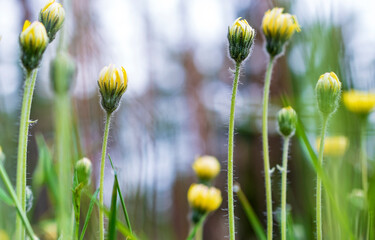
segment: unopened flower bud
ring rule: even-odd
[[[70,55],[64,52],[61,52],[57,54],[57,56],[52,60],[51,64],[50,75],[51,73],[51,78],[53,89],[56,93],[66,93],[70,88],[75,73],[76,67],[74,59],[71,58]]]
[[[188,192],[188,200],[189,204],[193,209],[196,213],[197,214],[193,214],[193,220],[195,223],[199,221],[199,219],[196,219],[197,217],[210,212],[214,211],[220,207],[222,200],[221,191],[218,189],[214,187],[209,187],[205,185],[201,184],[192,184],[189,189]]]
[[[283,51],[284,44],[291,38],[295,31],[300,32],[300,27],[295,16],[288,13],[283,13],[283,8],[273,8],[272,10],[268,10],[265,14],[263,18],[262,25],[263,32],[265,36],[266,40],[266,48],[268,53],[273,57],[277,56],[279,54]]]
[[[375,106],[375,95],[374,93],[355,90],[351,90],[343,93],[343,102],[346,108],[350,111],[357,114],[363,115],[367,115],[372,111],[374,110]]]
[[[43,24],[37,21],[36,21],[31,24],[27,19],[24,24],[23,29],[20,35],[19,40],[22,52],[21,59],[22,63],[25,68],[29,72],[38,67],[41,60],[44,52],[48,44],[48,38],[46,30]]]
[[[29,212],[31,210],[33,203],[33,193],[30,187],[31,186],[26,186],[25,192],[26,196],[26,212]]]
[[[296,128],[297,119],[297,115],[294,109],[290,106],[289,106],[282,109],[278,112],[278,127],[279,133],[285,137],[288,137],[293,136]]]
[[[237,18],[232,26],[228,27],[228,32],[227,36],[229,43],[229,52],[231,57],[236,63],[240,63],[246,59],[249,55],[251,48],[253,44],[255,35],[255,31],[248,23],[245,19]]]
[[[49,42],[51,42],[55,39],[56,34],[61,28],[64,22],[65,18],[65,13],[64,9],[60,3],[55,2],[55,0],[52,0],[48,3],[47,3],[43,9],[41,9],[39,16],[39,21],[44,24],[45,27],[49,38]]]
[[[127,88],[128,80],[126,71],[123,67],[117,68],[112,64],[105,67],[101,70],[99,77],[98,83],[99,89],[101,96],[101,104],[104,109],[110,114],[118,108],[121,98]]]
[[[192,166],[192,167],[199,179],[205,182],[209,181],[216,177],[219,174],[220,170],[220,164],[218,160],[215,157],[211,156],[199,156],[195,161]]]
[[[339,103],[339,99],[341,94],[341,83],[338,78],[334,72],[329,72],[331,73],[326,73],[320,76],[320,77],[316,85],[316,93],[319,110],[321,111],[324,116],[327,116],[333,113],[337,108]]]
[[[77,162],[75,167],[78,184],[82,184],[81,183],[85,186],[89,184],[91,176],[92,170],[92,165],[91,161],[87,158],[84,158],[78,161]]]

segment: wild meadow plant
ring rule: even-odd
[[[356,90],[343,91],[342,104],[357,118],[360,130],[359,149],[361,188],[357,186],[355,180],[350,190],[337,187],[343,180],[344,158],[353,144],[346,135],[327,135],[328,123],[339,107],[342,89],[342,83],[334,72],[328,72],[320,76],[315,87],[316,101],[321,119],[321,132],[316,142],[317,156],[305,133],[300,116],[289,104],[277,113],[277,129],[283,141],[281,164],[276,166],[281,173],[280,216],[275,222],[273,206],[271,176],[274,168],[270,166],[268,131],[268,109],[272,71],[277,59],[284,54],[285,47],[294,34],[301,31],[296,16],[283,12],[283,8],[274,8],[265,12],[261,27],[265,40],[265,49],[269,58],[265,76],[262,110],[262,144],[267,215],[265,228],[253,207],[238,183],[234,183],[234,142],[236,97],[239,83],[241,68],[251,54],[255,38],[255,31],[245,19],[237,18],[228,29],[227,39],[229,56],[235,65],[230,108],[228,135],[227,175],[229,239],[234,240],[236,236],[234,202],[235,192],[258,239],[265,240],[275,239],[273,228],[276,221],[280,226],[280,239],[285,240],[295,235],[292,214],[288,209],[288,159],[292,137],[296,134],[307,156],[315,168],[316,172],[315,218],[316,227],[312,234],[318,239],[373,239],[374,209],[372,201],[374,197],[370,176],[372,169],[367,152],[367,138],[369,115],[375,108],[375,94]],[[52,204],[56,209],[54,213],[56,226],[54,238],[65,239],[88,239],[86,233],[90,220],[95,217],[94,206],[98,208],[97,234],[99,239],[116,240],[118,231],[127,239],[142,239],[133,232],[115,167],[107,149],[111,118],[118,109],[123,95],[128,88],[128,77],[125,68],[108,65],[100,71],[97,82],[101,106],[106,114],[100,162],[99,187],[90,190],[93,167],[93,162],[81,153],[76,153],[77,145],[72,114],[72,104],[70,91],[76,71],[76,64],[67,51],[67,45],[61,33],[55,56],[50,65],[50,77],[53,90],[55,125],[53,151],[50,150],[43,137],[37,135],[37,142],[40,156],[38,164],[33,176],[33,187],[26,186],[29,125],[35,122],[29,119],[37,74],[43,56],[48,46],[63,29],[65,11],[61,4],[51,0],[39,12],[39,21],[26,21],[19,38],[21,53],[21,61],[25,74],[24,91],[20,119],[17,159],[17,181],[15,190],[4,167],[5,156],[0,146],[0,177],[7,191],[0,190],[0,199],[8,205],[15,208],[17,212],[15,232],[11,239],[39,239],[33,229],[37,225],[29,221],[28,214],[32,206],[35,189],[46,183],[51,193]],[[190,230],[186,240],[202,240],[204,226],[208,216],[220,208],[223,200],[221,190],[215,187],[215,180],[219,175],[221,167],[217,158],[207,155],[196,158],[192,166],[198,181],[187,190],[187,201],[191,209],[189,218]],[[105,163],[108,156],[114,175],[111,199],[109,209],[104,202],[104,183]],[[83,195],[90,198],[86,214],[82,214],[81,204]],[[347,202],[354,202],[359,207],[359,211],[351,210]],[[9,234],[0,229],[0,239],[7,239]],[[125,222],[118,217],[121,206]],[[355,219],[350,219],[352,212]],[[109,224],[104,224],[107,217]]]

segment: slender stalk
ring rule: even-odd
[[[190,231],[189,235],[186,240],[193,240],[197,233],[198,229],[203,228],[203,224],[207,216],[208,215],[203,215],[205,216],[202,216],[198,223],[196,223]]]
[[[17,198],[16,193],[14,190],[7,174],[2,163],[0,162],[0,174],[3,181],[14,203],[18,213],[18,215],[21,221],[21,223],[25,228],[27,233],[32,240],[38,239],[34,233],[32,229],[31,225],[26,215],[26,214]],[[2,161],[2,159],[0,159],[0,161]]]
[[[100,205],[104,207],[104,188],[103,190],[104,184],[104,176],[105,162],[107,146],[110,123],[110,120],[111,114],[107,112],[106,119],[105,128],[104,132],[102,150],[101,163],[100,180],[99,201]],[[100,240],[104,240],[104,211],[100,207],[99,212],[99,222]]]
[[[266,235],[262,226],[250,203],[243,192],[240,186],[238,184],[236,193],[241,204],[245,212],[247,217],[251,224],[259,240],[264,240],[266,239]]]
[[[69,117],[71,113],[70,108],[70,102],[69,93],[61,93],[55,95],[55,127],[56,155],[59,168],[58,171],[58,199],[57,218],[59,225],[59,232],[64,238],[71,239],[73,238],[72,217],[71,212],[72,214],[72,175],[73,163],[71,155],[71,149],[70,145],[71,141],[71,122]],[[60,79],[56,79],[58,82]]]
[[[281,238],[282,240],[286,240],[287,239],[286,230],[287,220],[286,215],[286,207],[287,187],[287,176],[288,156],[288,151],[290,138],[285,136],[284,141],[283,149],[283,153],[282,180],[282,188],[281,207]]]
[[[74,208],[75,226],[75,237],[74,239],[78,240],[79,238],[79,234],[80,216],[80,206],[81,198],[82,188],[79,184],[75,190],[73,194],[74,204],[75,207]]]
[[[196,235],[196,239],[194,240],[203,240],[203,225],[197,229]]]
[[[21,115],[19,131],[18,149],[17,162],[17,183],[16,187],[17,197],[20,202],[21,210],[24,211],[26,210],[26,180],[27,149],[29,130],[31,106],[37,73],[38,69],[34,69],[36,70],[26,72],[26,77],[24,85],[24,92],[21,111]],[[22,223],[22,219],[17,215],[16,224],[16,231],[15,235],[16,239],[25,239],[25,234]]]
[[[317,174],[316,204],[316,220],[317,240],[321,240],[322,238],[322,181],[321,177]],[[323,157],[324,149],[325,137],[328,119],[328,116],[323,116],[323,122],[321,136],[319,151],[319,163],[321,167],[323,164]]]
[[[234,137],[234,127],[235,111],[235,107],[236,97],[238,85],[240,71],[240,67],[241,63],[236,63],[235,77],[233,82],[231,102],[230,117],[229,125],[228,142],[228,199],[228,205],[229,227],[229,234],[230,240],[235,240],[235,232],[234,211],[233,188],[233,159]]]
[[[268,134],[268,108],[269,94],[272,71],[274,59],[275,58],[271,57],[266,72],[264,89],[263,104],[262,128],[263,148],[263,152],[265,180],[266,194],[267,216],[267,239],[272,240],[273,228],[273,223],[272,200],[272,192],[271,183],[270,170],[269,157]]]
[[[368,172],[367,153],[366,134],[367,120],[367,116],[362,118],[361,120],[360,139],[360,153],[362,172],[362,185],[366,202],[367,202],[368,188]]]

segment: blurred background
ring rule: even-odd
[[[123,97],[121,106],[113,118],[108,150],[119,172],[120,182],[134,230],[141,239],[185,239],[189,230],[189,209],[186,197],[188,187],[196,180],[191,167],[195,157],[206,154],[216,156],[223,167],[216,184],[222,191],[224,201],[220,209],[208,218],[204,231],[204,239],[211,240],[227,239],[226,190],[227,126],[229,118],[229,108],[234,64],[227,56],[227,29],[240,16],[247,20],[257,33],[251,57],[243,64],[236,111],[235,180],[239,182],[261,221],[265,227],[265,198],[261,144],[261,108],[264,76],[268,57],[264,50],[264,40],[260,27],[264,12],[275,6],[284,7],[286,11],[296,15],[303,30],[294,36],[286,49],[285,56],[280,57],[275,65],[271,87],[269,131],[271,168],[281,163],[281,139],[276,130],[275,114],[283,105],[283,99],[287,99],[296,110],[305,126],[310,140],[314,143],[321,127],[315,104],[314,87],[319,76],[324,72],[335,71],[346,89],[353,88],[366,90],[374,88],[375,61],[374,1],[320,0],[273,1],[269,0],[91,0],[65,1],[66,21],[64,32],[69,52],[76,61],[77,71],[71,91],[73,115],[78,140],[76,144],[80,157],[86,156],[94,162],[92,189],[98,188],[101,148],[105,114],[100,107],[97,80],[100,69],[110,63],[125,67],[129,78],[128,90]],[[36,20],[40,9],[46,4],[46,0],[0,0],[0,143],[7,157],[6,166],[15,186],[17,142],[23,80],[23,73],[19,59],[20,52],[18,37],[25,19]],[[296,239],[314,239],[315,172],[296,138],[291,144],[288,202],[291,206]],[[49,75],[50,60],[55,56],[57,41],[54,41],[44,55],[37,81],[31,115],[31,119],[38,121],[31,127],[28,156],[28,184],[33,185],[32,176],[40,157],[35,136],[43,136],[53,155],[54,128],[53,97]],[[34,200],[31,220],[41,232],[45,226],[54,229],[54,211],[47,187],[42,187]],[[348,113],[341,107],[331,122],[329,134],[356,135],[357,126]],[[238,239],[257,239],[238,202],[236,208]],[[0,229],[12,228],[14,222],[4,215],[14,216],[15,212],[5,205],[1,205]],[[275,215],[280,204],[280,175],[276,170],[272,177]],[[105,189],[112,189],[113,173],[107,160]],[[89,224],[87,239],[95,239],[97,228],[95,224]],[[368,140],[374,140],[372,126],[375,116],[370,116]],[[105,191],[105,203],[109,206],[112,193]],[[87,209],[89,198],[84,195],[82,208]],[[369,159],[373,158],[374,150],[369,143]],[[276,220],[275,235],[278,240],[278,225]],[[352,155],[352,166],[359,167]]]

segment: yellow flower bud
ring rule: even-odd
[[[296,128],[297,119],[297,115],[293,108],[290,106],[289,106],[282,109],[278,112],[278,127],[279,133],[285,137],[288,137],[293,136]]]
[[[220,164],[218,160],[214,157],[212,156],[201,156],[196,159],[192,167],[199,179],[203,180],[204,181],[208,181],[214,178],[219,174],[220,170]]]
[[[61,28],[64,22],[65,18],[65,13],[64,9],[60,3],[55,2],[55,0],[51,0],[51,1],[47,3],[43,9],[41,9],[39,16],[39,21],[43,23],[46,29],[49,39],[51,43],[54,39],[56,34]]]
[[[300,32],[300,26],[298,23],[296,16],[292,15],[288,13],[283,13],[283,8],[273,8],[272,10],[268,10],[265,14],[263,18],[262,25],[262,29],[264,34],[266,38],[266,48],[269,54],[273,57],[279,54],[283,51],[283,47],[286,42],[291,38],[295,31]]]
[[[373,93],[354,90],[352,90],[343,93],[343,102],[346,108],[350,111],[357,114],[366,115],[368,114],[374,109],[375,105],[375,94]]]
[[[220,207],[222,200],[221,191],[218,189],[214,187],[209,187],[205,185],[201,184],[192,184],[189,189],[188,192],[188,201],[190,206],[194,209],[204,213],[208,213],[214,211]]]
[[[75,168],[78,184],[83,184],[83,186],[87,186],[90,181],[92,170],[92,165],[91,161],[87,158],[84,158],[76,162]]]
[[[37,21],[36,21],[31,24],[27,19],[24,24],[23,29],[20,35],[19,40],[21,46],[22,52],[21,60],[23,65],[28,72],[38,67],[43,54],[48,44],[48,38],[46,30],[43,24]]]
[[[325,156],[332,157],[343,157],[349,145],[349,141],[347,137],[343,136],[334,136],[332,137],[325,137],[324,148],[323,152]],[[316,145],[319,153],[321,139],[319,137],[316,141]]]
[[[107,66],[102,69],[100,73],[98,82],[100,93],[102,97],[101,104],[103,108],[108,112],[106,113],[111,113],[117,109],[119,105],[122,96],[127,88],[128,80],[126,72],[124,68],[116,68],[113,64]]]
[[[341,83],[338,78],[334,72],[329,72],[331,73],[326,73],[320,76],[316,86],[316,93],[318,104],[319,109],[325,117],[331,114],[336,110],[338,106],[338,102],[341,94]]]
[[[255,31],[248,23],[245,19],[241,21],[241,17],[236,19],[232,26],[228,27],[228,32],[227,36],[229,43],[229,52],[231,57],[235,62],[240,63],[247,58],[250,52],[254,39],[255,35]]]

